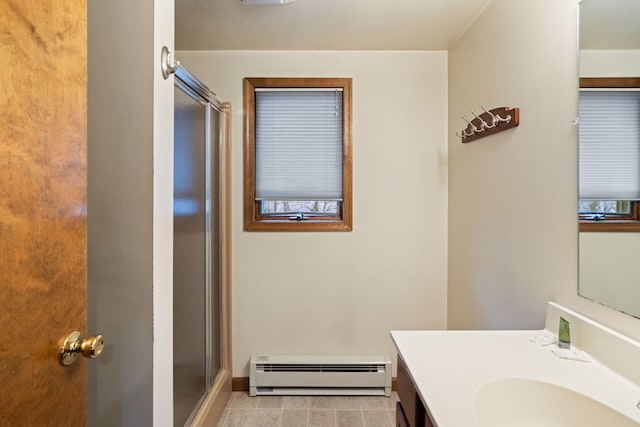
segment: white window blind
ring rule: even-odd
[[[579,197],[583,200],[640,200],[640,91],[632,90],[606,89],[608,90],[581,90],[579,102]]]
[[[343,129],[343,94],[341,89],[320,90],[314,89],[291,90],[287,89],[256,89],[255,162],[255,196],[257,200],[342,200]]]

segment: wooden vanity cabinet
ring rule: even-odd
[[[398,354],[397,373],[397,391],[399,398],[396,408],[396,427],[434,427],[428,415],[424,405],[408,373],[407,367],[403,359]]]
[[[396,427],[410,427],[410,425],[405,415],[402,406],[401,402],[397,402],[396,405]]]

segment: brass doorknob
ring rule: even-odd
[[[68,366],[75,362],[80,354],[87,358],[96,358],[101,354],[104,348],[104,340],[102,335],[93,336],[83,339],[81,333],[77,331],[72,331],[61,339],[59,345],[60,345],[59,358],[61,365]]]

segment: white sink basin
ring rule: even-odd
[[[566,388],[547,382],[524,378],[503,378],[482,385],[476,392],[474,405],[477,422],[480,427],[591,427],[613,426],[618,427],[636,427],[640,424],[609,407],[589,397]]]

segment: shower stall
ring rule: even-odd
[[[228,326],[228,278],[226,272],[229,252],[226,238],[228,197],[227,187],[229,104],[220,102],[212,91],[180,64],[175,70],[174,131],[174,179],[173,292],[174,426],[197,425],[195,420],[210,409],[213,390],[219,394],[229,390],[230,378],[228,339],[223,332]]]

